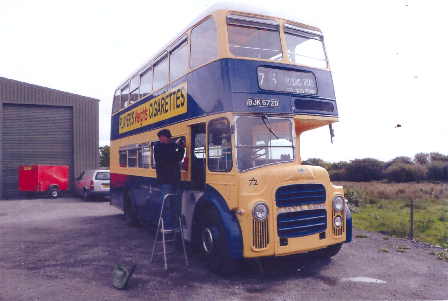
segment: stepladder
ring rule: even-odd
[[[167,257],[168,253],[172,255],[172,259],[174,259],[175,252],[175,248],[177,240],[179,234],[181,242],[186,263],[186,266],[188,266],[188,261],[185,244],[182,219],[180,215],[171,218],[174,222],[168,223],[166,219],[167,211],[170,206],[166,206],[168,202],[172,203],[176,198],[179,202],[180,195],[176,193],[170,193],[165,195],[163,199],[156,233],[151,256],[151,264],[153,261],[155,256],[163,255],[164,259],[165,270],[169,269],[168,268]],[[162,252],[160,249],[160,244],[162,248]],[[171,215],[173,212],[170,212]]]

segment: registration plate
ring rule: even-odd
[[[102,188],[110,188],[110,185],[102,185]]]
[[[265,107],[270,108],[275,107],[279,107],[279,100],[275,99],[271,99],[253,98],[247,98],[247,106],[250,107]]]

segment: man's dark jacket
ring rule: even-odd
[[[181,175],[180,170],[179,163],[183,158],[185,150],[183,147],[179,147],[177,144],[173,143],[167,144],[158,142],[154,148],[154,156],[156,164],[157,181],[159,185],[172,184],[177,184],[181,182]]]

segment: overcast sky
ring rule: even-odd
[[[326,1],[322,0],[290,1],[243,0],[238,3],[248,3],[267,9],[289,13],[299,20],[309,21],[320,26],[324,34],[335,86],[340,122],[334,125],[336,137],[331,145],[328,127],[308,132],[302,136],[302,159],[319,158],[330,162],[347,161],[359,158],[374,158],[386,161],[399,156],[413,157],[418,152],[439,152],[448,156],[448,84],[448,44],[446,40],[448,1]],[[90,97],[100,99],[100,145],[109,145],[111,104],[114,90],[123,80],[148,59],[201,12],[216,1],[196,0],[146,1],[84,0],[69,1],[55,0],[0,0],[0,76],[11,79]]]

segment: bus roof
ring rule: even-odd
[[[139,71],[147,65],[160,54],[171,45],[193,26],[215,11],[220,10],[228,10],[259,15],[270,17],[274,17],[305,24],[309,26],[318,27],[315,23],[303,18],[299,20],[295,14],[293,15],[283,10],[284,11],[270,9],[248,4],[224,1],[215,3],[198,15],[176,35],[171,39],[148,59],[135,70],[123,81],[116,87],[115,91],[124,86],[132,76],[136,75]]]

